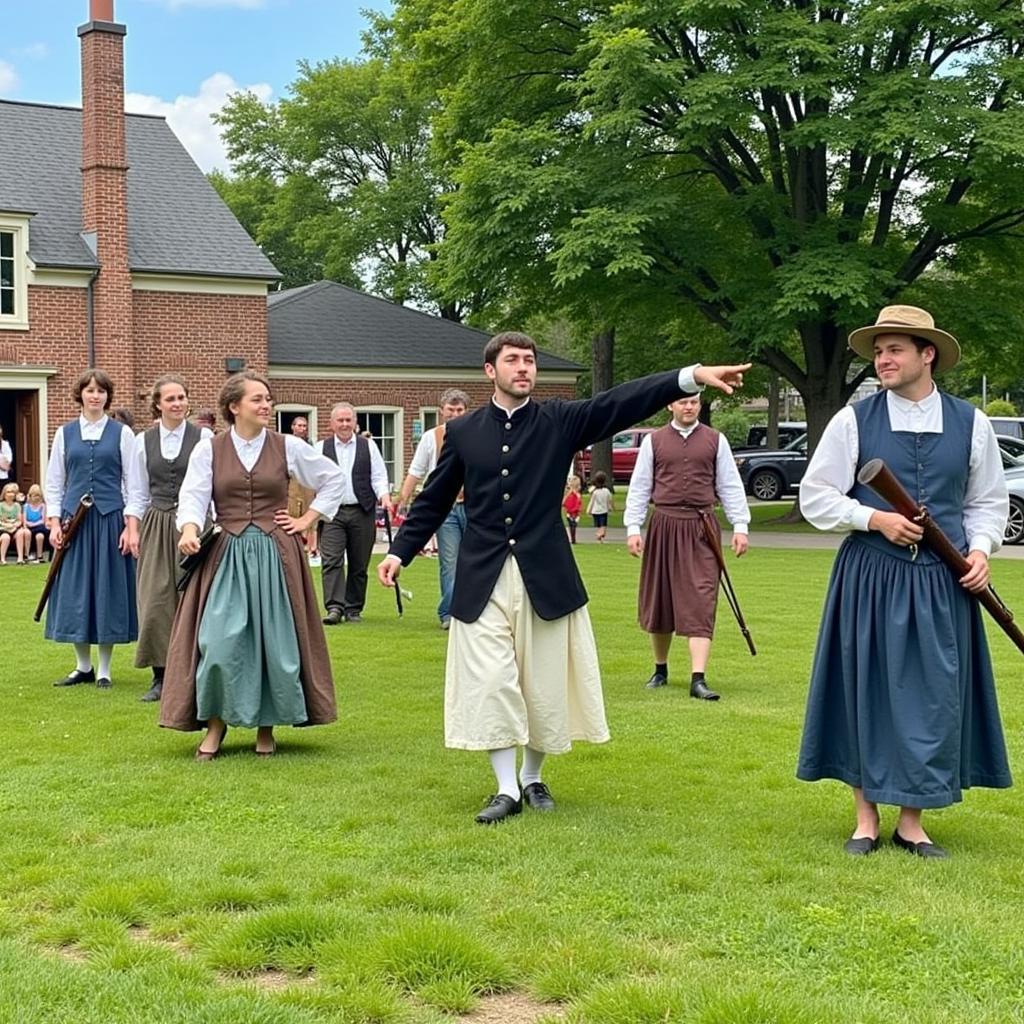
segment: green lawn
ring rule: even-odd
[[[67,649],[46,642],[29,617],[44,576],[42,568],[0,567],[6,595],[2,695],[11,732],[5,744],[0,886],[0,1021],[48,1024],[429,1024],[469,1010],[487,993],[518,993],[491,1021],[564,1020],[578,1024],[788,1024],[922,1021],[997,1024],[1024,1019],[1024,925],[1021,791],[975,791],[958,807],[928,815],[933,836],[954,854],[949,862],[917,861],[887,845],[871,859],[850,859],[840,850],[851,823],[848,794],[837,784],[798,784],[793,775],[814,635],[832,556],[830,552],[759,550],[730,567],[761,654],[751,660],[724,605],[709,681],[725,695],[717,706],[687,699],[683,650],[672,663],[673,687],[646,692],[650,661],[646,640],[634,625],[637,564],[619,544],[576,549],[592,598],[613,741],[550,760],[546,777],[560,805],[555,815],[525,814],[496,829],[473,825],[472,815],[492,790],[486,756],[445,751],[440,740],[444,637],[435,622],[436,562],[421,559],[402,576],[416,596],[399,622],[390,595],[372,584],[366,622],[329,632],[342,719],[334,727],[280,731],[277,758],[256,760],[252,733],[229,733],[226,755],[205,766],[191,760],[199,736],[160,731],[154,707],[137,703],[148,682],[123,648],[115,654],[113,691],[50,686],[72,666]],[[1012,764],[1021,765],[1024,712],[1020,654],[994,629],[992,643]],[[1024,564],[995,562],[996,584],[1009,605],[1024,612]]]

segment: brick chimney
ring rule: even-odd
[[[77,28],[81,43],[82,85],[82,232],[95,234],[95,251],[101,267],[93,287],[94,364],[109,372],[117,388],[115,403],[132,406],[136,391],[132,338],[132,290],[128,259],[127,161],[125,135],[123,45],[126,27],[114,22],[113,0],[90,0],[89,21]]]

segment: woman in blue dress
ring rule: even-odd
[[[113,645],[137,640],[134,552],[138,549],[137,529],[124,518],[131,513],[136,486],[130,478],[135,439],[130,429],[107,416],[114,392],[113,382],[103,370],[88,369],[76,380],[71,395],[82,411],[79,417],[59,428],[54,437],[46,474],[45,493],[50,541],[55,551],[64,545],[64,523],[73,515],[83,496],[90,495],[93,501],[67,551],[49,598],[45,630],[46,638],[74,645],[76,667],[53,685],[65,687],[94,682],[98,688],[110,688]],[[98,645],[98,665],[94,671],[90,654],[92,644]]]

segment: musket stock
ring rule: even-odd
[[[960,579],[971,569],[971,565],[930,516],[926,508],[918,505],[881,459],[873,459],[864,464],[857,477],[860,483],[870,487],[892,506],[894,510],[909,520],[921,526],[924,532],[922,540]],[[1019,649],[1024,654],[1024,634],[1015,623],[1013,614],[990,585],[982,592],[972,594],[981,604]]]
[[[72,516],[62,523],[62,546],[53,553],[43,590],[33,616],[37,623],[40,619],[58,575],[66,552],[80,526],[82,521],[94,503],[92,495],[87,493],[81,497],[79,504]]]

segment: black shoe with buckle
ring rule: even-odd
[[[667,674],[655,671],[648,680],[644,684],[646,688],[654,689],[666,686],[668,682]]]
[[[930,842],[914,842],[904,839],[897,830],[893,832],[892,840],[895,845],[909,853],[923,858],[942,859],[948,859],[950,854],[942,847]]]
[[[505,794],[497,794],[491,798],[488,804],[475,817],[475,822],[483,824],[494,824],[499,823],[512,816],[519,815],[522,811],[522,799],[517,800]]]
[[[112,680],[108,677],[101,676],[97,679],[96,684],[97,689],[112,689]]]
[[[76,669],[70,673],[64,678],[53,683],[55,687],[65,687],[83,684],[90,684],[95,683],[96,679],[94,671],[91,667],[88,671],[83,672]]]
[[[703,680],[696,680],[691,682],[690,691],[691,698],[709,701],[717,701],[721,698],[718,693],[710,689]]]
[[[541,811],[553,811],[556,805],[548,787],[542,782],[536,782],[526,785],[523,789],[523,800],[531,809]]]
[[[331,607],[322,621],[324,625],[332,626],[344,622],[344,614],[342,608]]]
[[[345,612],[345,621],[348,623],[361,623],[362,621],[361,611],[354,609]]]
[[[160,701],[162,693],[162,680],[154,679],[149,690],[138,699],[142,702],[156,702]]]

